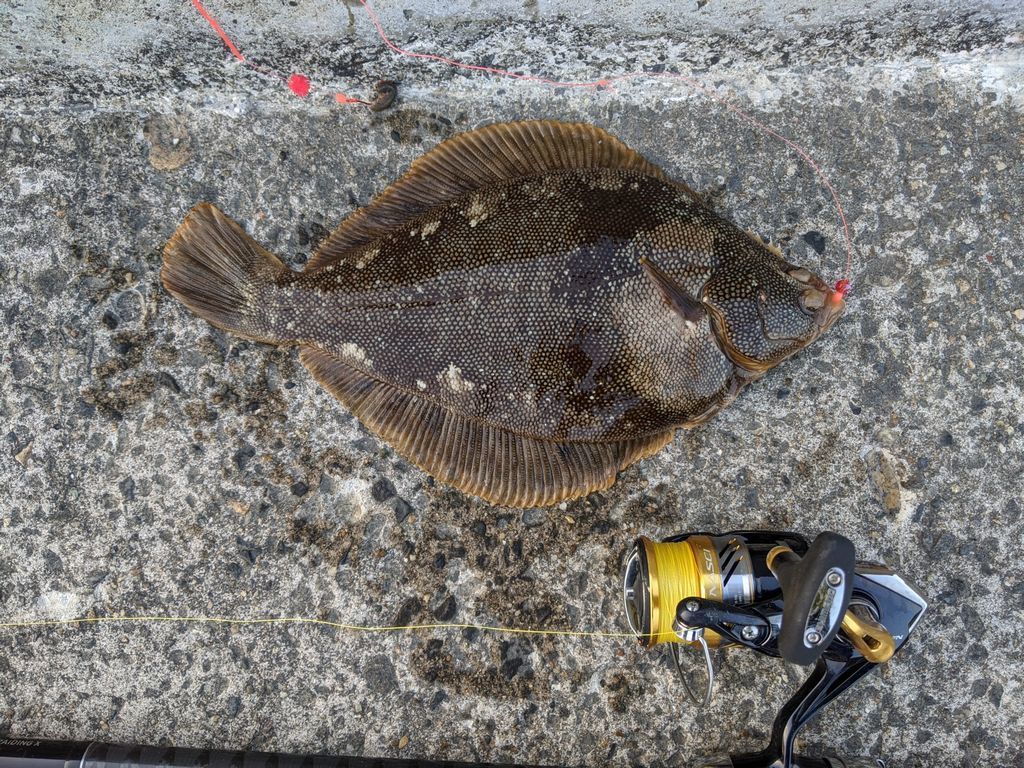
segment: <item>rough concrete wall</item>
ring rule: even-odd
[[[679,83],[634,81],[611,92],[567,91],[474,76],[396,59],[381,46],[359,8],[325,3],[210,5],[252,58],[360,93],[382,75],[402,79],[402,100],[387,114],[336,107],[325,90],[304,101],[233,62],[187,3],[16,3],[0,12],[0,310],[0,414],[6,448],[0,456],[0,617],[21,619],[123,614],[300,615],[368,623],[444,620],[583,629],[621,629],[617,570],[631,537],[690,528],[791,527],[809,534],[831,527],[853,538],[864,556],[890,562],[917,582],[933,604],[910,648],[807,729],[806,742],[887,758],[890,766],[1023,764],[1021,501],[1024,320],[1020,8],[953,3],[936,10],[885,2],[871,8],[711,3],[670,9],[650,3],[603,5],[588,15],[568,0],[552,5],[479,4],[449,19],[450,3],[380,9],[401,44],[552,76],[582,78],[661,65],[692,74],[810,149],[843,194],[857,248],[849,313],[826,338],[752,387],[727,412],[625,473],[610,491],[548,511],[499,510],[434,484],[379,442],[311,381],[292,352],[240,341],[214,330],[169,299],[158,282],[160,248],[190,205],[213,199],[271,249],[299,266],[323,235],[441,138],[493,120],[550,117],[597,122],[712,198],[721,213],[784,244],[792,260],[838,277],[843,259],[834,212],[814,176],[793,154]],[[736,652],[724,653],[718,699],[703,713],[685,705],[666,658],[614,641],[501,637],[467,632],[368,637],[312,628],[237,628],[148,624],[0,632],[0,731],[15,734],[268,749],[598,765],[674,765],[709,750],[756,747],[802,672]]]

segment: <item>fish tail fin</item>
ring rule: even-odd
[[[237,224],[212,204],[202,203],[193,208],[165,246],[161,274],[161,280],[166,289],[192,311],[209,322],[225,330],[256,340],[273,342],[278,340],[266,316],[263,295],[274,279],[287,267],[276,257],[264,249]]]

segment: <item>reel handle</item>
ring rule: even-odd
[[[777,546],[768,553],[767,564],[781,586],[784,603],[782,622],[778,638],[778,650],[784,660],[806,666],[818,659],[830,645],[840,628],[850,600],[856,563],[854,545],[847,538],[832,532],[824,532],[817,537],[802,558],[786,546]]]

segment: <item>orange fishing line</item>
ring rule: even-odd
[[[194,7],[211,26],[228,48],[231,53],[241,62],[246,63],[246,59],[228,36],[199,0],[191,0]]]

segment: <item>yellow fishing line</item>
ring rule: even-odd
[[[702,595],[700,571],[690,541],[674,542],[658,542],[640,537],[647,551],[651,597],[651,609],[650,644],[680,641],[673,628],[676,607],[686,597]]]
[[[0,629],[70,626],[84,624],[115,623],[145,623],[168,622],[200,624],[250,625],[287,624],[313,625],[355,632],[377,633],[415,631],[471,629],[496,633],[572,637],[617,638],[637,639],[633,632],[609,632],[507,627],[468,623],[431,623],[393,626],[379,625],[359,625],[305,617],[274,617],[243,619],[226,617],[180,616],[155,616],[81,617],[77,618],[13,621],[0,622]]]

